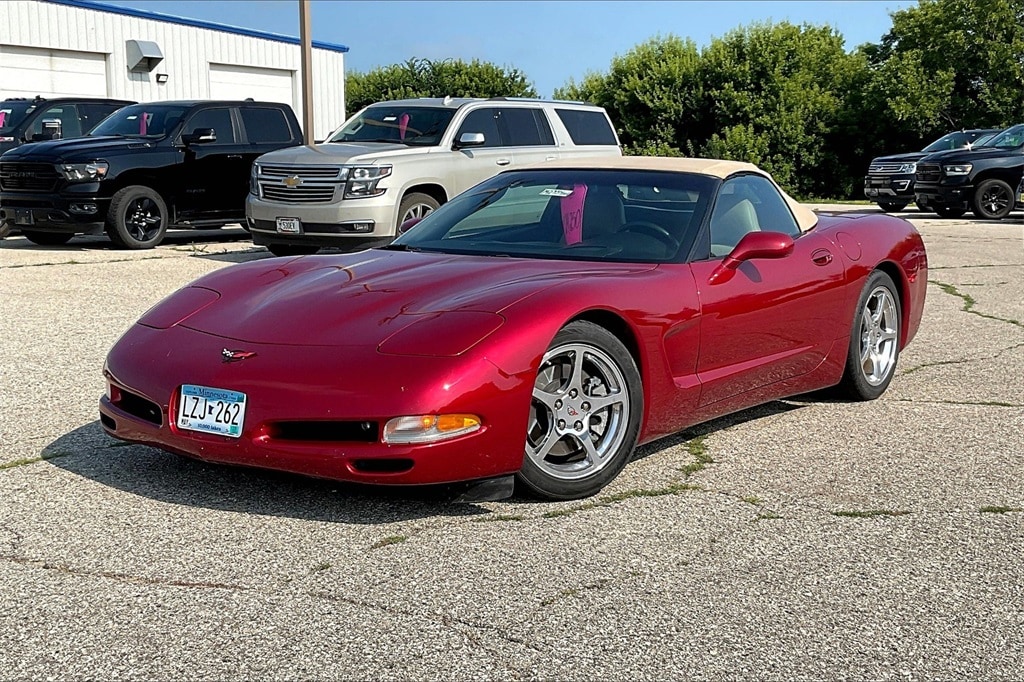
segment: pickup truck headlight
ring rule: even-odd
[[[943,168],[944,173],[951,176],[968,175],[972,171],[973,165],[969,163],[965,164],[954,164],[944,165]]]
[[[380,180],[391,175],[392,171],[392,165],[382,165],[380,166],[351,166],[346,168],[347,174],[347,181],[345,187],[345,198],[360,198],[380,196],[387,190],[376,187]]]
[[[63,164],[58,166],[58,169],[63,175],[68,182],[82,182],[99,181],[106,177],[109,167],[106,162],[89,162],[91,163],[71,164]]]

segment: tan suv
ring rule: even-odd
[[[355,247],[390,242],[403,221],[428,214],[459,193],[509,168],[559,159],[622,154],[618,139],[604,108],[572,102],[503,98],[481,99],[425,98],[376,103],[360,111],[322,144],[278,150],[259,157],[253,167],[246,207],[247,224],[255,244],[267,246],[276,256],[314,253],[322,246]]]

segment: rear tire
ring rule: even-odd
[[[1013,210],[1015,202],[1014,191],[1005,181],[994,178],[983,180],[976,188],[971,202],[972,211],[977,218],[991,220],[1000,220],[1006,217]]]
[[[274,256],[284,257],[316,254],[321,247],[308,245],[282,244],[269,244],[265,246]]]
[[[166,205],[159,193],[146,186],[136,185],[123,188],[113,195],[106,219],[106,232],[113,243],[119,248],[137,250],[155,248],[165,236],[168,225],[168,213]]]
[[[877,203],[883,212],[896,212],[904,210],[908,206],[909,202],[907,201],[878,201]]]
[[[65,244],[75,235],[72,233],[52,232],[48,232],[29,230],[22,230],[22,234],[30,241],[36,244],[46,246],[56,246]]]
[[[936,206],[929,209],[936,213],[941,218],[960,218],[965,214],[966,210],[960,207],[954,207]]]
[[[604,328],[586,321],[574,321],[557,333],[541,361],[533,390],[522,468],[515,478],[533,496],[551,500],[577,499],[595,494],[616,477],[629,461],[637,440],[643,408],[643,389],[635,361],[620,340]]]
[[[890,276],[877,269],[869,277],[858,300],[853,319],[847,359],[844,374],[837,388],[840,395],[849,399],[863,401],[876,399],[885,392],[894,375],[899,355],[901,327],[901,314],[900,303],[896,287]]]

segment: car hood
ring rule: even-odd
[[[411,147],[397,143],[324,143],[316,145],[285,148],[262,155],[259,159],[260,163],[308,165],[341,164],[352,162],[373,162],[378,158],[409,154],[422,154],[429,148],[423,147]]]
[[[897,154],[874,158],[871,162],[872,164],[879,163],[912,162],[915,162],[927,155],[922,152],[912,152],[910,153]]]
[[[112,153],[153,147],[152,142],[138,138],[111,136],[88,136],[61,140],[55,140],[27,143],[5,154],[5,161],[25,161],[54,163],[84,161],[91,161]]]
[[[969,162],[973,162],[984,159],[1009,157],[1014,154],[1019,154],[1019,149],[1009,149],[985,147],[979,147],[970,150],[964,149],[950,150],[934,153],[927,156],[924,160],[930,162],[944,163]]]
[[[627,275],[652,269],[650,264],[615,264],[408,252],[376,249],[338,256],[309,256],[292,260],[276,259],[236,266],[210,274],[192,285],[217,291],[221,298],[187,317],[181,325],[210,334],[253,343],[331,346],[378,344],[398,330],[425,319],[448,315],[451,325],[430,325],[443,335],[465,323],[494,328],[492,324],[480,320],[488,315],[500,327],[502,310],[542,290],[572,280],[612,275]]]

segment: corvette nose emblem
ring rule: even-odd
[[[257,353],[252,351],[236,350],[232,350],[225,348],[222,351],[222,359],[224,363],[232,362],[236,362],[250,358],[256,355]]]

